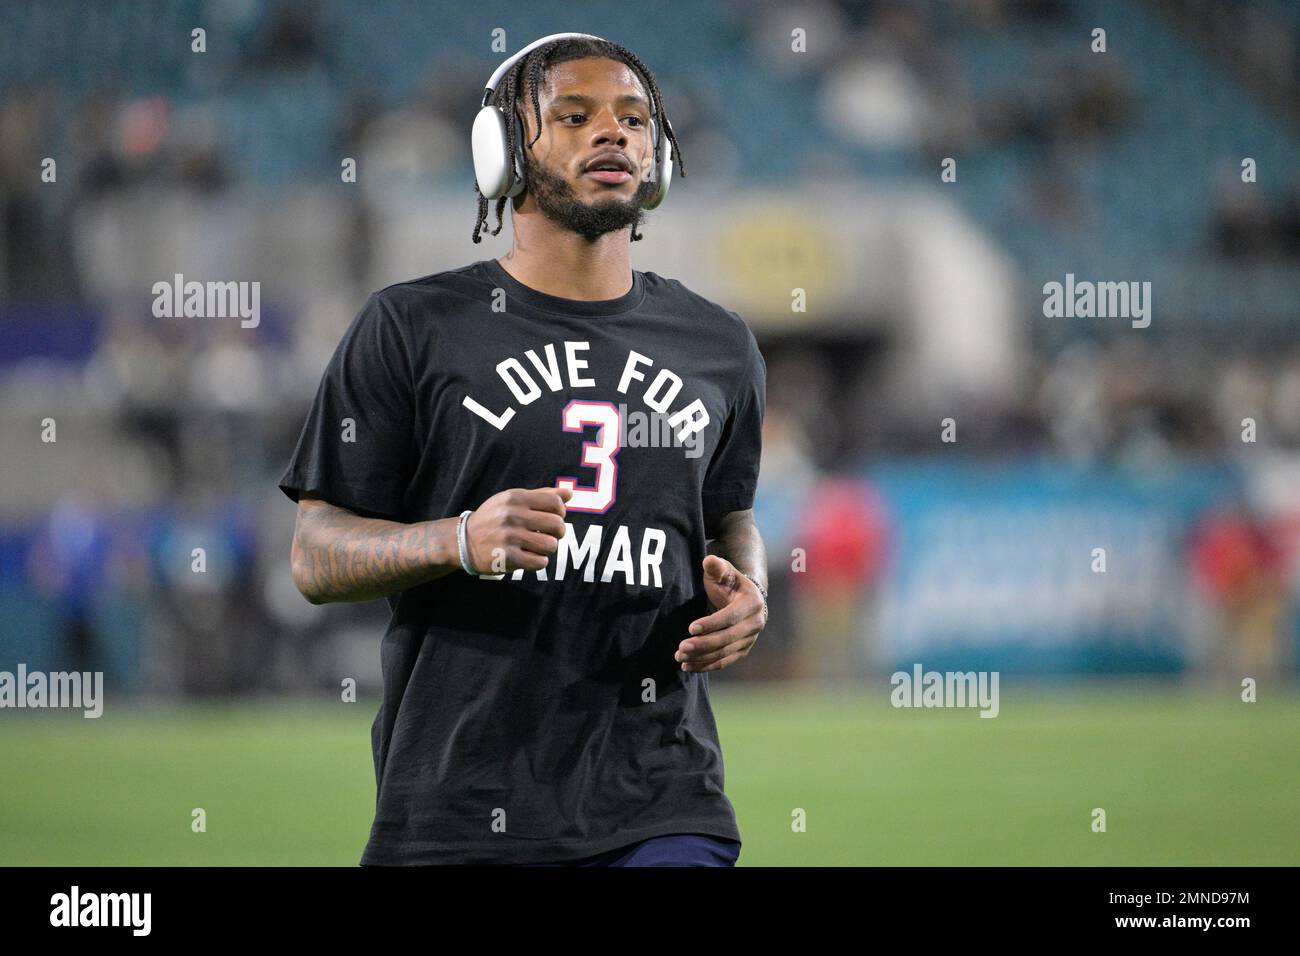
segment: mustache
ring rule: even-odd
[[[525,150],[524,158],[525,188],[529,178],[535,176],[546,181],[549,185],[573,192],[571,185],[572,181],[565,171],[548,166],[544,166]],[[653,180],[641,178],[634,196],[638,198],[645,197],[652,195],[656,185]],[[574,181],[582,174],[580,170],[573,177]],[[635,169],[632,174],[637,175]]]

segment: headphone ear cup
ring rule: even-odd
[[[508,148],[504,115],[498,107],[489,105],[480,109],[472,127],[472,149],[476,180],[481,194],[489,200],[516,196],[525,189],[524,168],[522,160],[523,142],[523,128],[517,113],[513,113],[516,142],[516,156],[512,167],[508,160]]]
[[[507,154],[505,130],[505,117],[495,105],[481,107],[476,117],[472,129],[472,151],[476,180],[480,192],[487,200],[494,200],[504,196],[511,185],[511,176],[507,164]]]

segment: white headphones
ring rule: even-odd
[[[537,47],[562,38],[585,37],[598,40],[603,38],[581,33],[560,33],[543,37],[529,44],[501,64],[488,81],[481,107],[472,127],[472,149],[475,174],[479,192],[488,200],[517,196],[525,189],[522,157],[524,130],[512,104],[506,104],[515,124],[517,151],[513,168],[508,160],[505,111],[489,101],[501,79],[518,60]],[[655,146],[655,170],[657,190],[644,205],[645,209],[655,209],[667,195],[673,170],[671,141],[665,135],[662,152]],[[652,114],[648,127],[652,144],[657,143],[658,133],[656,119]]]

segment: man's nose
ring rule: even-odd
[[[613,110],[604,110],[599,113],[593,123],[593,142],[598,143],[606,143],[611,142],[624,147],[627,143],[627,135]]]

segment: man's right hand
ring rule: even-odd
[[[566,532],[564,519],[567,503],[574,491],[569,488],[544,487],[532,489],[513,488],[502,491],[489,498],[467,518],[466,537],[470,567],[480,574],[494,575],[522,568],[535,571],[545,568]]]

